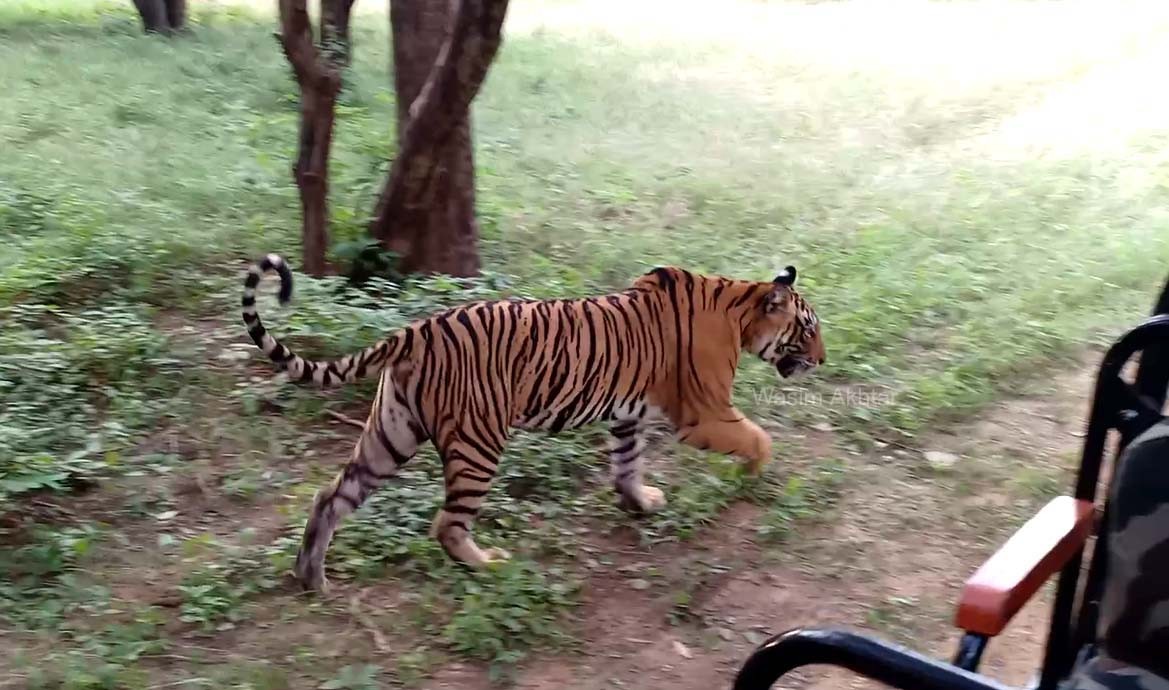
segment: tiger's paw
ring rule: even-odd
[[[625,510],[636,513],[654,513],[665,507],[667,501],[662,490],[652,486],[640,485],[621,492],[619,502],[620,507]]]
[[[739,466],[742,473],[750,477],[760,477],[763,473],[765,468],[769,463],[771,457],[763,457],[765,458],[751,459],[742,462]]]
[[[507,551],[501,548],[495,547],[489,547],[483,551],[484,559],[483,564],[487,566],[503,563],[511,559],[511,554]]]
[[[454,561],[472,570],[490,569],[508,561],[511,557],[510,553],[502,548],[492,547],[480,549],[468,536],[452,545],[447,551]]]
[[[301,553],[297,557],[293,570],[293,574],[303,591],[313,592],[323,595],[328,593],[328,582],[325,575],[323,563],[314,565],[308,557]]]

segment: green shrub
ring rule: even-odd
[[[559,620],[574,603],[578,584],[566,578],[564,572],[554,568],[547,570],[536,564],[520,560],[511,560],[489,570],[457,577],[450,595],[458,604],[458,609],[443,630],[444,637],[453,650],[471,657],[489,661],[501,672],[522,659],[532,647],[565,644],[568,640]]]
[[[175,385],[164,377],[175,370],[175,361],[168,356],[167,339],[138,310],[125,306],[110,306],[72,314],[47,305],[25,304],[0,309],[8,326],[0,331],[0,398],[5,404],[0,409],[0,502],[23,492],[46,489],[63,490],[116,469],[120,463],[119,453],[129,445],[137,430],[154,423],[166,402],[157,395]]]

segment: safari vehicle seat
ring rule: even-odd
[[[1097,632],[1099,652],[1083,663],[1065,687],[1069,690],[1169,690],[1169,421],[1161,421],[1136,438],[1119,458],[1109,494],[1109,510],[1104,529],[1109,533],[1106,558],[1107,566]]]

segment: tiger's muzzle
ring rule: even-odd
[[[796,377],[806,373],[817,367],[819,363],[807,358],[793,355],[783,355],[775,365],[777,370],[781,377],[786,378]]]

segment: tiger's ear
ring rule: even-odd
[[[787,266],[778,274],[774,280],[774,284],[791,287],[795,283],[797,275],[797,269],[793,266]]]
[[[796,278],[796,269],[789,265],[774,279],[772,288],[764,299],[764,309],[768,312],[773,312],[785,309],[792,300],[792,287]]]
[[[648,289],[667,286],[674,282],[674,269],[663,267],[657,267],[652,270],[642,275],[633,282],[633,287],[637,288]]]

